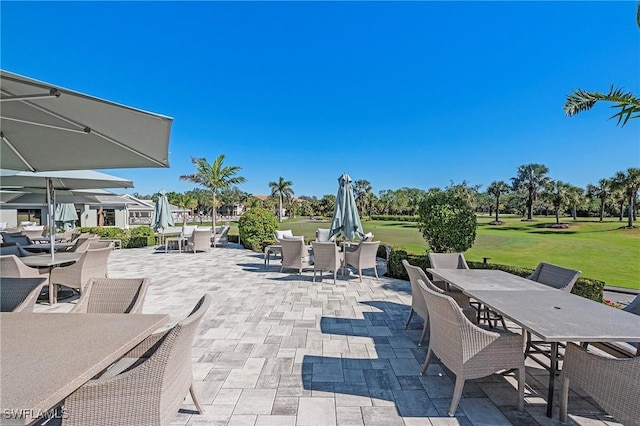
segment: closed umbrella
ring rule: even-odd
[[[161,190],[157,201],[155,205],[153,215],[151,221],[151,226],[157,233],[159,229],[162,235],[164,235],[164,231],[170,226],[174,226],[174,223],[170,208],[170,204],[166,195],[166,191]]]
[[[65,232],[74,228],[75,228],[75,224],[78,219],[78,216],[74,204],[70,203],[62,203],[58,204],[55,210],[55,222],[60,223]]]
[[[344,236],[347,240],[353,240],[356,235],[363,236],[364,232],[358,212],[353,191],[352,180],[349,175],[345,173],[338,178],[339,185],[334,212],[330,228],[330,238],[334,236],[340,235]]]
[[[0,90],[2,105],[0,109],[0,168],[16,170],[35,171],[130,168],[137,167],[168,167],[168,149],[172,118],[118,104],[6,71],[0,69]]]

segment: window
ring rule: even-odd
[[[38,225],[41,225],[41,209],[17,209],[17,223],[19,224],[22,222],[34,222]]]
[[[104,226],[115,226],[115,209],[105,209],[103,210],[104,216]]]

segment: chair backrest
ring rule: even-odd
[[[448,269],[469,269],[469,268],[463,254],[461,253],[429,253],[428,255],[431,267],[435,268]]]
[[[280,243],[280,241],[286,237],[293,237],[293,235],[292,230],[278,230],[274,231],[274,237],[277,242]]]
[[[197,227],[198,226],[194,226],[184,225],[182,228],[181,232],[181,236],[184,238],[188,238],[192,236],[193,232]]]
[[[133,314],[141,312],[144,300],[150,281],[148,278],[96,278],[89,281],[75,306],[71,311],[75,313],[128,313]]]
[[[22,234],[30,238],[35,238],[42,237],[44,232],[44,226],[27,226],[22,229]]]
[[[157,368],[158,373],[163,375],[161,397],[161,420],[159,424],[168,424],[175,416],[182,404],[185,395],[191,386],[193,379],[191,354],[194,337],[199,324],[211,303],[211,296],[207,294],[201,298],[188,316],[176,324],[164,337],[155,351],[143,365],[149,363],[149,368]]]
[[[110,248],[114,248],[115,244],[113,241],[92,240],[89,244],[89,249],[94,249],[110,247]]]
[[[97,278],[106,278],[108,270],[108,259],[113,249],[112,247],[104,247],[106,248],[90,249],[86,250],[76,264],[81,268],[81,280],[83,287],[90,279]]]
[[[369,264],[376,265],[376,260],[378,248],[380,244],[380,241],[376,241],[370,242],[366,241],[360,243],[358,250],[360,254],[360,260],[361,266],[363,262]]]
[[[340,266],[339,248],[334,242],[330,241],[320,242],[322,241],[315,241],[311,243],[313,249],[314,265],[315,269],[324,269],[332,271],[336,271]]]
[[[30,278],[41,277],[37,269],[29,267],[22,262],[16,255],[10,254],[8,255],[0,255],[0,270],[2,274],[2,279],[7,278]]]
[[[321,228],[317,228],[319,229],[316,229],[316,241],[319,242],[324,242],[335,241],[335,235],[330,237],[330,229]]]
[[[418,283],[421,292],[425,300],[429,312],[430,328],[430,338],[429,347],[448,367],[450,361],[457,365],[462,365],[465,354],[463,340],[463,332],[465,325],[473,325],[462,313],[454,299],[449,296],[433,290],[427,286],[425,282],[420,279]]]
[[[287,239],[289,238],[281,240],[282,250],[282,268],[300,268],[301,266],[310,264],[311,258],[305,245],[303,239]]]
[[[569,383],[577,385],[591,396],[595,402],[622,424],[637,425],[640,418],[640,405],[638,401],[640,394],[640,357],[623,359],[604,357],[588,351],[572,343],[567,343],[562,370],[562,380],[569,379]],[[564,394],[561,403],[561,418],[566,416],[566,402]]]
[[[625,307],[622,309],[625,311],[632,313],[636,315],[640,315],[640,295],[638,295]]]
[[[74,245],[67,251],[78,253],[84,253],[88,250],[91,243],[99,240],[99,237],[84,237],[80,236],[74,240]]]
[[[194,251],[202,251],[209,250],[211,246],[211,240],[212,232],[210,228],[206,229],[194,229],[191,237],[189,240],[191,247]]]
[[[529,279],[540,283],[569,293],[580,275],[581,271],[566,268],[542,262],[537,267],[534,271],[528,278]]]
[[[13,243],[1,243],[0,246],[0,255],[15,255],[16,257],[20,257],[24,256],[23,249],[16,243],[11,242]]]
[[[47,283],[45,278],[8,278],[3,276],[0,288],[0,312],[32,312],[35,304],[43,286]]]
[[[416,266],[410,265],[406,259],[403,259],[402,262],[409,276],[412,292],[412,308],[418,315],[424,319],[428,318],[428,311],[425,299],[419,286],[418,281],[429,282],[428,278],[422,269]]]

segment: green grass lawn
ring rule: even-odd
[[[478,219],[478,231],[474,246],[465,253],[466,259],[481,262],[483,257],[491,257],[489,262],[531,268],[543,261],[581,270],[582,276],[604,281],[609,285],[640,289],[640,229],[619,229],[627,223],[614,219],[608,219],[601,224],[596,219],[581,219],[575,222],[570,218],[561,218],[561,222],[570,224],[568,229],[552,229],[544,227],[555,222],[555,217],[536,217],[533,222],[522,222],[519,217],[501,216],[500,219],[506,223],[500,226],[487,225],[493,218],[482,214]],[[422,254],[426,252],[426,244],[415,223],[390,221],[364,221],[363,226],[366,232],[373,232],[376,239],[413,254]],[[291,229],[295,235],[304,235],[307,241],[314,240],[316,228],[329,228],[329,222],[309,221],[297,219],[290,219],[281,224],[280,229]],[[237,227],[233,231],[237,235]]]

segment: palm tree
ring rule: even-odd
[[[217,204],[216,197],[218,191],[227,187],[245,182],[246,178],[236,175],[242,168],[238,166],[223,166],[225,156],[223,154],[218,156],[212,164],[209,164],[206,158],[191,158],[192,163],[196,166],[196,173],[189,175],[184,175],[180,176],[180,180],[188,181],[193,183],[200,184],[211,191],[212,199],[212,229],[215,230],[217,213],[216,208]]]
[[[487,193],[491,195],[496,198],[495,211],[495,224],[502,224],[499,220],[499,213],[500,199],[501,195],[508,193],[510,189],[507,183],[503,181],[493,181],[487,189]]]
[[[581,188],[572,185],[568,185],[566,194],[567,198],[567,202],[571,210],[572,217],[575,222],[577,219],[577,210],[578,206],[584,203],[585,199],[584,190]]]
[[[549,183],[550,179],[547,175],[549,171],[547,167],[540,164],[533,163],[519,166],[517,172],[517,177],[511,178],[513,185],[513,190],[526,189],[528,196],[526,204],[527,212],[527,220],[532,220],[533,203],[537,199],[539,189],[544,187]]]
[[[183,221],[183,226],[185,226],[187,222],[187,216],[184,211],[185,210],[190,209],[190,206],[194,204],[193,203],[194,199],[185,194],[177,194],[172,200],[172,202],[176,203],[177,206],[183,209],[183,215],[182,213]]]
[[[591,198],[598,198],[600,202],[599,215],[599,221],[603,223],[604,214],[606,203],[611,197],[611,189],[612,181],[609,179],[601,179],[597,186],[590,184],[587,187],[587,195]]]
[[[278,216],[280,224],[282,222],[282,218],[283,198],[290,199],[294,194],[292,187],[293,183],[284,179],[283,177],[279,177],[278,182],[269,182],[272,197],[278,197],[279,203]]]
[[[627,198],[628,208],[628,228],[633,228],[633,223],[635,211],[635,202],[637,194],[640,189],[640,168],[628,168],[626,172],[617,172],[613,179],[614,185],[623,190]]]
[[[566,102],[563,108],[568,116],[576,115],[577,113],[591,109],[598,101],[614,102],[613,108],[618,108],[621,110],[610,118],[618,117],[617,125],[624,126],[630,118],[640,118],[640,99],[630,92],[624,93],[622,89],[616,89],[612,84],[609,93],[605,94],[594,91],[588,92],[577,89],[567,96]],[[640,2],[637,3],[636,22],[640,29]]]
[[[556,224],[559,224],[559,214],[560,210],[563,205],[567,204],[568,199],[567,197],[568,193],[569,185],[563,182],[559,181],[550,181],[546,186],[545,194],[545,198],[553,205],[556,220]]]

